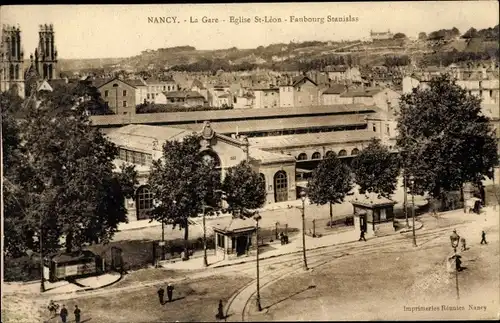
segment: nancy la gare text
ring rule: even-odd
[[[304,16],[296,16],[292,15],[286,16],[273,16],[269,15],[257,16],[234,16],[220,17],[205,15],[207,16],[191,16],[187,17],[173,16],[161,16],[147,17],[147,22],[153,24],[179,24],[183,23],[194,24],[216,24],[225,23],[237,25],[246,24],[289,23],[317,23],[321,24],[328,23],[343,23],[358,22],[360,17],[350,15],[329,15],[320,17]]]

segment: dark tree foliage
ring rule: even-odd
[[[473,38],[478,38],[479,36],[478,32],[475,28],[471,28],[465,32],[462,36],[462,38],[468,39]]]
[[[393,194],[396,188],[399,171],[399,165],[397,156],[391,153],[386,146],[382,145],[381,140],[374,138],[367,147],[362,150],[354,159],[352,165],[356,184],[358,184],[360,193],[372,192],[388,198]]]
[[[196,134],[185,137],[181,140],[166,141],[163,145],[163,158],[153,162],[148,181],[155,199],[158,203],[153,210],[151,214],[152,219],[168,224],[184,228],[186,249],[189,237],[189,217],[195,217],[201,212],[204,204],[212,204],[216,198],[214,192],[220,188],[220,171],[216,168],[216,164],[212,162],[207,162],[201,150],[200,142],[202,138]]]
[[[221,188],[226,192],[226,200],[233,215],[240,214],[244,214],[244,210],[261,208],[266,200],[266,190],[264,181],[259,174],[254,171],[248,162],[242,161],[241,163],[228,169]]]
[[[385,56],[384,59],[384,66],[389,67],[406,66],[410,64],[411,62],[411,58],[407,55],[403,55],[399,56]]]
[[[460,35],[460,33],[458,29],[454,27],[451,29],[443,29],[435,31],[432,32],[428,34],[427,40],[449,40],[454,38]]]
[[[394,34],[393,38],[396,39],[405,39],[408,37],[403,33],[399,33],[401,32]]]
[[[480,98],[470,95],[463,89],[448,75],[443,75],[433,79],[430,83],[430,88],[425,90],[415,88],[412,93],[406,94],[401,97],[397,144],[404,152],[404,162],[409,175],[415,178],[415,190],[419,193],[427,192],[436,198],[441,199],[443,193],[460,189],[465,182],[477,182],[482,180],[487,176],[491,178],[493,166],[498,165],[497,141],[490,120],[481,113]]]
[[[424,32],[420,32],[418,35],[418,39],[421,40],[427,40],[427,34]]]
[[[340,161],[334,153],[321,161],[313,172],[312,177],[308,183],[307,187],[309,199],[314,203],[321,205],[329,203],[330,207],[330,225],[333,225],[333,219],[332,204],[339,204],[343,202],[346,195],[353,188],[351,172],[348,166]]]
[[[18,132],[20,140],[17,165],[7,164],[5,170],[10,197],[9,204],[18,206],[5,211],[5,219],[13,229],[6,232],[6,240],[15,241],[22,238],[21,244],[16,247],[6,243],[9,254],[18,254],[30,249],[39,251],[38,244],[33,245],[42,231],[44,253],[58,250],[64,245],[67,251],[83,248],[87,243],[108,242],[116,231],[119,223],[127,221],[124,201],[126,197],[132,197],[134,191],[133,187],[137,184],[134,167],[123,167],[120,173],[114,172],[115,167],[113,162],[118,152],[117,148],[102,135],[97,128],[92,127],[82,106],[65,95],[64,99],[45,99],[38,105],[26,104],[27,112],[22,120],[13,121],[22,130]],[[21,238],[15,236],[21,229],[24,233]],[[65,237],[63,244],[60,237]],[[10,138],[11,143],[16,142]]]

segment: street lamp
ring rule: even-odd
[[[454,254],[455,262],[455,270],[456,290],[456,294],[457,300],[460,299],[459,293],[459,289],[458,274],[459,267],[456,263],[461,260],[459,260],[459,254],[458,256],[456,252],[460,239],[460,238],[456,232],[457,231],[454,231],[450,238],[452,247],[454,250]]]
[[[307,270],[308,270],[306,255],[305,238],[305,207],[306,193],[303,189],[300,193],[300,195],[302,202],[302,210],[301,208],[302,214],[302,237],[303,249],[303,253],[304,269]]]
[[[259,269],[259,222],[261,219],[260,213],[256,213],[253,218],[256,222],[256,266],[257,274],[256,278],[257,288],[257,297],[256,299],[258,311],[262,311],[262,309],[260,299],[260,290]]]

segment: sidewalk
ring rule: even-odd
[[[121,280],[122,276],[117,273],[107,273],[102,275],[78,279],[73,283],[66,281],[60,281],[52,283],[48,281],[45,281],[45,291],[42,295],[49,295],[70,293],[94,290],[110,286]],[[35,294],[40,294],[40,281],[34,281],[36,282],[24,283],[19,283],[15,282],[11,283],[7,282],[4,285],[3,292],[6,294],[12,293]]]
[[[311,237],[306,235],[305,240],[306,250],[310,250],[333,245],[357,241],[359,236],[354,229],[336,234],[331,234],[316,238]],[[261,260],[294,253],[302,251],[302,240],[299,235],[287,245],[281,245],[279,242],[270,244],[271,250],[264,250],[260,252],[259,257]],[[231,259],[224,260],[222,255],[216,257],[213,250],[209,250],[207,257],[209,268],[217,268],[255,261],[255,250],[250,251],[249,255]],[[161,264],[161,267],[172,270],[199,270],[205,268],[203,262],[202,252],[198,252],[194,257],[187,261],[165,262]]]

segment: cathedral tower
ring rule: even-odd
[[[51,80],[57,78],[56,68],[57,64],[57,50],[55,46],[53,24],[47,25],[39,25],[39,42],[38,46],[35,50],[35,64],[36,70],[40,77],[44,79]]]
[[[21,32],[19,27],[4,25],[2,27],[2,35],[0,49],[1,54],[0,61],[0,91],[7,91],[14,88],[19,96],[24,97],[25,92],[24,87],[23,63],[24,57],[23,49],[21,45]]]

